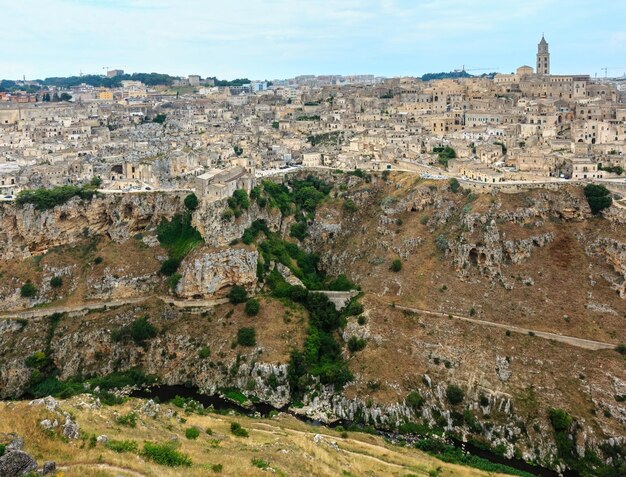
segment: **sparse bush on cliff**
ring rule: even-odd
[[[450,189],[453,193],[457,193],[460,189],[461,187],[459,181],[455,178],[451,178],[449,181],[449,185]]]
[[[422,406],[424,402],[424,398],[416,391],[411,391],[407,396],[405,400],[405,404],[409,407],[413,409],[414,411],[418,411]]]
[[[51,278],[50,282],[50,286],[53,288],[59,288],[62,286],[63,282],[62,278],[59,276],[55,276]]]
[[[189,214],[184,215],[175,215],[170,221],[163,219],[157,229],[157,237],[162,247],[168,250],[170,259],[181,260],[196,247],[203,243],[202,235],[191,224],[191,218]]]
[[[30,298],[35,297],[37,293],[37,288],[30,282],[26,282],[20,289],[20,296],[23,298]]]
[[[111,337],[112,341],[117,342],[127,339],[131,339],[138,345],[145,346],[147,340],[154,338],[157,334],[157,329],[148,321],[146,317],[141,317],[132,322],[131,324],[111,332]]]
[[[446,397],[449,403],[453,405],[459,404],[463,401],[464,397],[464,391],[457,385],[452,384],[447,386],[446,391]]]
[[[169,258],[162,263],[160,269],[160,273],[163,275],[170,276],[174,274],[178,269],[180,265],[180,261],[173,258]]]
[[[353,336],[348,340],[347,344],[348,348],[351,353],[357,352],[363,350],[366,346],[367,343],[365,339],[361,338],[357,338],[356,336]]]

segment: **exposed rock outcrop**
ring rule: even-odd
[[[190,254],[183,262],[179,270],[181,277],[176,288],[177,295],[186,298],[200,295],[201,296],[214,295],[224,288],[236,284],[244,286],[249,289],[253,289],[257,280],[256,273],[258,257],[258,251],[245,248],[208,249],[203,247]]]
[[[22,259],[42,252],[52,247],[74,243],[89,236],[99,234],[109,236],[113,241],[120,242],[126,240],[139,231],[156,227],[163,218],[170,218],[183,210],[183,199],[185,194],[181,192],[151,192],[132,194],[107,194],[89,200],[73,199],[50,210],[37,210],[31,203],[21,206],[5,203],[0,206],[0,260]]]

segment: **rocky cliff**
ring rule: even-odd
[[[90,200],[73,199],[64,204],[49,210],[37,210],[31,203],[21,206],[5,203],[0,206],[0,260],[19,260],[45,251],[55,246],[71,244],[93,235],[106,235],[116,242],[128,240],[135,233],[156,227],[163,218],[169,218],[182,211],[184,193],[147,192],[143,193],[109,194],[101,195]]]

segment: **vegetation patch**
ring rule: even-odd
[[[191,458],[187,455],[176,450],[174,444],[170,443],[161,444],[149,442],[145,442],[142,454],[144,457],[158,464],[171,467],[190,467],[192,463]]]

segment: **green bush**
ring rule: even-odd
[[[396,259],[394,259],[391,265],[390,270],[397,273],[398,271],[399,273],[402,269],[402,261],[398,258]]]
[[[237,343],[241,346],[247,346],[251,347],[256,345],[256,330],[252,327],[243,327],[238,330],[237,337]]]
[[[246,302],[245,309],[245,313],[249,316],[256,316],[258,313],[260,309],[260,304],[258,300],[253,298],[251,298]]]
[[[63,282],[62,278],[59,276],[55,276],[51,278],[50,282],[50,286],[53,288],[59,288],[62,286]]]
[[[38,290],[37,289],[31,282],[26,282],[20,289],[20,296],[23,298],[31,298],[36,296]]]
[[[142,317],[133,321],[131,324],[111,332],[111,337],[112,341],[117,342],[127,339],[132,339],[137,345],[144,346],[146,341],[157,336],[157,329],[148,321],[146,317]]]
[[[43,351],[37,351],[31,355],[26,358],[25,363],[28,367],[36,369],[42,369],[50,364],[50,360],[47,356]]]
[[[262,459],[256,458],[252,458],[251,463],[252,461],[252,465],[260,469],[266,469],[270,466],[269,462]]]
[[[424,398],[416,391],[411,391],[407,396],[405,400],[405,404],[409,407],[416,411],[420,409],[424,402]]]
[[[588,184],[584,189],[584,193],[593,214],[597,214],[612,205],[612,197],[610,192],[604,185]]]
[[[80,187],[68,185],[64,186],[60,186],[49,189],[38,189],[21,191],[16,198],[17,205],[33,204],[37,210],[47,210],[63,204],[67,202],[74,197],[79,197],[82,199],[91,199],[96,193],[96,186],[90,185]]]
[[[343,204],[343,208],[346,212],[351,213],[355,213],[358,209],[357,205],[355,203],[352,199],[346,199]]]
[[[556,408],[551,408],[549,411],[549,418],[553,428],[557,432],[563,432],[569,430],[572,423],[572,418],[565,410]]]
[[[459,404],[463,401],[464,397],[464,392],[459,386],[451,384],[453,385],[449,385],[446,389],[446,395],[447,399],[450,404],[455,405]]]
[[[626,344],[622,343],[620,343],[615,347],[615,351],[623,355],[626,355]]]
[[[161,275],[170,276],[176,273],[180,265],[180,260],[173,258],[168,258],[161,264],[160,271]]]
[[[208,346],[204,346],[198,350],[198,355],[200,359],[208,359],[211,353],[210,349]]]
[[[118,416],[116,419],[116,423],[120,425],[123,425],[129,427],[135,428],[137,424],[137,415],[135,412],[131,412],[126,414]]]
[[[157,237],[162,247],[168,250],[169,257],[173,259],[181,260],[196,247],[203,243],[202,235],[191,224],[191,217],[188,212],[184,215],[176,215],[169,221],[163,219],[157,229]]]
[[[185,430],[185,436],[187,439],[194,440],[198,438],[200,434],[199,430],[195,427],[190,427]]]
[[[174,290],[177,286],[179,282],[182,277],[182,275],[178,273],[174,273],[167,278],[166,283],[168,287],[172,290]]]
[[[365,348],[367,343],[365,339],[361,338],[357,338],[356,336],[352,336],[348,341],[347,345],[350,352],[354,353],[362,350]]]
[[[238,437],[248,437],[249,435],[248,431],[242,427],[239,423],[235,422],[232,422],[230,426],[231,433],[234,435]]]
[[[307,231],[307,227],[306,223],[302,222],[296,222],[291,225],[290,230],[290,236],[302,241],[306,238],[308,234]]]
[[[449,185],[450,189],[453,193],[457,193],[460,189],[461,187],[459,181],[455,178],[451,178],[449,181]]]
[[[98,265],[102,263],[103,262],[103,258],[99,256],[95,257],[93,264]]]
[[[138,450],[138,445],[136,441],[128,440],[109,440],[106,445],[107,448],[113,451],[118,453],[135,452]]]
[[[184,204],[187,209],[187,210],[192,211],[196,210],[199,204],[199,201],[197,197],[194,193],[190,193],[192,194],[187,195],[184,200]]]
[[[231,304],[238,304],[246,302],[248,298],[247,290],[242,286],[238,285],[234,285],[231,289],[228,294],[228,298]]]
[[[190,467],[192,463],[191,458],[187,455],[176,450],[173,443],[168,443],[160,444],[149,442],[145,442],[142,454],[144,457],[158,464],[173,467]]]

